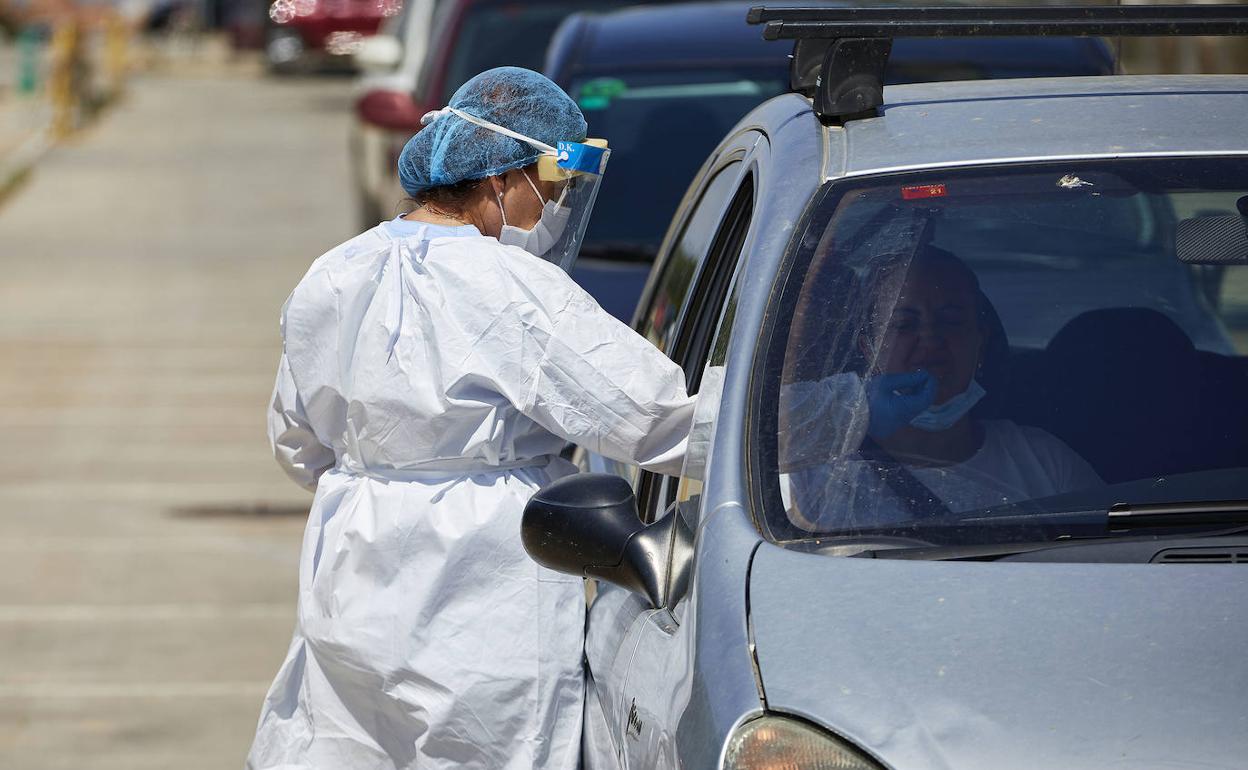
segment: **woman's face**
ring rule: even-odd
[[[506,224],[523,229],[531,229],[539,219],[545,202],[558,199],[560,190],[558,183],[542,181],[538,177],[536,167],[532,166],[523,170],[517,169],[506,173],[497,179],[496,189],[501,193],[503,207],[506,213]],[[526,174],[532,185],[526,179]]]
[[[865,352],[875,372],[900,373],[923,369],[932,374],[939,382],[935,403],[943,403],[967,389],[976,372],[984,341],[977,319],[975,288],[969,276],[955,265],[933,260],[922,260],[912,263],[906,274],[891,313],[886,305],[878,306],[870,344]],[[886,280],[884,286],[897,284]]]

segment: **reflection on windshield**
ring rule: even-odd
[[[900,177],[888,185],[853,189],[835,199],[821,243],[797,269],[803,278],[780,299],[788,333],[778,337],[783,364],[776,368],[775,497],[783,513],[770,516],[774,535],[886,532],[915,535],[935,523],[957,523],[961,542],[982,542],[1001,536],[991,529],[1070,512],[1106,511],[1110,505],[1248,498],[1248,473],[1232,474],[1241,488],[1228,489],[1224,471],[1248,466],[1248,185],[1243,161],[1131,161],[1012,171],[946,173],[939,178]]]

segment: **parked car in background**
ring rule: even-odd
[[[764,39],[742,22],[752,2],[715,2],[631,7],[603,13],[580,13],[568,18],[551,41],[544,72],[578,101],[588,120],[591,135],[606,137],[612,145],[612,160],[584,240],[575,275],[608,311],[630,322],[652,262],[678,204],[702,162],[724,135],[753,107],[789,89],[789,44]],[[1111,74],[1115,68],[1112,52],[1103,40],[1083,38],[984,39],[936,40],[913,38],[896,41],[886,77],[890,83],[993,78]]]
[[[360,226],[369,227],[385,215],[374,198],[388,190],[393,208],[403,196],[397,181],[395,162],[403,133],[409,135],[422,116],[412,98],[430,50],[435,10],[446,0],[406,0],[400,13],[387,21],[377,35],[365,38],[355,52],[355,62],[363,74],[353,88],[356,119],[351,122],[349,138],[349,156],[353,182],[353,194]]]
[[[635,327],[682,365],[699,405],[682,474],[659,476],[578,452],[581,467],[605,472],[563,478],[536,494],[525,513],[522,536],[530,555],[551,568],[595,579],[588,620],[585,768],[817,767],[907,769],[1242,767],[1248,748],[1244,719],[1248,511],[1248,76],[1112,76],[912,84],[880,88],[887,21],[905,21],[904,8],[862,13],[854,25],[824,9],[793,27],[776,8],[762,15],[772,36],[803,35],[797,46],[851,40],[825,68],[845,79],[798,78],[796,89],[757,106],[709,153],[678,208],[642,299]],[[910,352],[943,383],[955,371],[988,391],[961,424],[980,436],[950,460],[926,462],[931,448],[898,457],[865,436],[871,416],[861,384],[881,371],[913,371]],[[1248,8],[1192,5],[1186,28],[1163,8],[1124,5],[1060,17],[1051,9],[961,9],[942,33],[968,36],[989,21],[1072,30],[1091,20],[1142,33],[1244,29]],[[1010,429],[1024,437],[1006,448],[987,439]],[[850,78],[866,87],[842,100]]]
[[[265,41],[265,58],[270,71],[277,74],[289,74],[309,71],[316,67],[350,67],[350,57],[364,37],[375,34],[385,19],[400,13],[403,0],[274,0],[268,8],[268,22]]]
[[[407,140],[420,129],[419,118],[428,111],[444,107],[455,90],[471,76],[496,66],[513,65],[540,71],[548,42],[557,27],[569,14],[586,9],[605,9],[623,4],[623,0],[541,0],[520,3],[509,0],[439,0],[432,17],[428,40],[432,41],[422,63],[413,66],[415,85],[408,90],[407,78],[372,82],[358,92],[355,101],[356,125],[353,130],[356,137],[371,137],[352,143],[351,160],[361,227],[371,227],[381,220],[394,216],[405,196],[397,181],[396,160]]]

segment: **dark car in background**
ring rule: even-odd
[[[397,91],[384,84],[359,92],[355,103],[357,136],[373,135],[374,141],[353,144],[351,155],[361,227],[369,227],[396,214],[398,205],[406,196],[399,185],[395,170],[397,158],[407,140],[420,129],[419,119],[425,112],[444,107],[453,93],[469,78],[484,70],[509,64],[540,71],[549,40],[565,17],[579,11],[614,8],[624,3],[619,0],[542,0],[520,3],[510,0],[440,0],[434,13],[429,38],[430,44],[413,92]]]
[[[350,66],[350,57],[364,37],[376,34],[384,20],[400,13],[403,0],[275,0],[268,8],[268,24],[265,37],[265,58],[270,71],[276,74],[290,74],[309,70],[317,66]]]
[[[789,88],[789,43],[762,40],[756,30],[743,23],[751,1],[629,7],[602,14],[577,14],[568,18],[551,40],[545,73],[572,95],[588,118],[590,135],[609,139],[613,152],[573,276],[611,313],[629,322],[653,261],[678,204],[706,156],[748,111]],[[1026,39],[896,40],[887,75],[887,83],[1113,74],[1113,52],[1103,40],[1072,38],[1030,38]]]

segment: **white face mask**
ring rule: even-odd
[[[562,204],[567,192],[566,186],[557,201],[543,201],[541,194],[526,173],[521,171],[543,208],[539,220],[531,229],[524,229],[507,224],[501,194],[496,193],[497,202],[503,219],[503,224],[498,240],[501,244],[518,246],[535,255],[541,257],[547,254],[561,237],[569,221],[571,210]]]
[[[910,421],[911,426],[925,431],[936,432],[947,430],[966,414],[986,395],[986,391],[973,379],[966,390],[941,404],[931,406]]]

